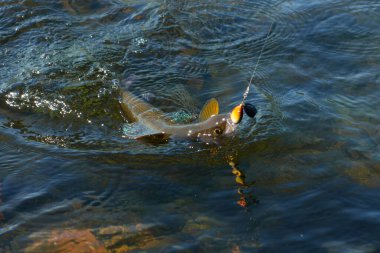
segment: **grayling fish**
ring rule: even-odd
[[[152,134],[138,136],[136,139],[151,142],[162,142],[171,138],[195,138],[204,139],[213,138],[231,133],[235,130],[236,126],[230,119],[229,114],[219,114],[219,105],[216,99],[213,98],[206,102],[199,115],[199,121],[194,123],[186,124],[175,124],[167,118],[164,112],[141,99],[128,91],[122,91],[122,97],[121,106],[127,118],[132,121],[136,121],[152,131]]]

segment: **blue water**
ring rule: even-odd
[[[58,1],[27,0],[0,2],[0,252],[342,252],[380,252],[380,208],[380,127],[380,3],[374,0],[278,1],[192,1],[64,0]],[[132,131],[133,127],[120,108],[120,88],[126,88],[124,80],[133,80],[131,91],[171,115],[181,111],[195,116],[210,97],[218,98],[222,112],[229,112],[240,100],[264,45],[263,51],[248,99],[259,110],[254,120],[244,116],[235,135],[210,144],[188,140],[172,140],[162,145],[151,145],[125,138],[125,131]],[[242,176],[232,173],[231,161],[235,163]]]

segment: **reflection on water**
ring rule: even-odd
[[[238,0],[216,1],[142,1],[122,0],[104,1],[61,0],[0,1],[0,172],[0,252],[52,252],[95,249],[99,252],[279,252],[376,252],[380,250],[379,235],[380,140],[379,127],[380,89],[379,2],[374,0],[256,1]],[[212,97],[218,98],[221,112],[229,112],[240,100],[272,22],[272,27],[247,101],[258,109],[255,119],[244,117],[235,135],[212,145],[200,142],[172,140],[163,145],[153,146],[124,138],[125,133],[140,132],[124,116],[120,107],[120,88],[127,88],[123,80],[133,76],[132,92],[162,110],[176,122],[192,121],[199,112],[203,104]]]
[[[235,182],[236,182],[238,186],[237,188],[237,192],[239,196],[239,200],[236,203],[242,207],[247,209],[249,205],[256,204],[260,203],[253,193],[253,189],[254,181],[247,183],[245,173],[240,169],[238,167],[232,156],[228,156],[228,163],[232,169],[232,174],[235,175]]]

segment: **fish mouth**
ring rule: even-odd
[[[233,133],[236,129],[238,125],[238,124],[233,123],[231,119],[230,118],[229,116],[226,121],[225,134],[229,134]]]

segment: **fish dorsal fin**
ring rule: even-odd
[[[169,140],[170,135],[165,133],[153,133],[155,134],[150,134],[137,137],[136,140],[146,143],[154,145],[164,144],[168,142]]]
[[[214,98],[212,98],[208,100],[203,107],[199,115],[199,121],[204,121],[210,118],[211,116],[216,115],[219,113],[219,106],[218,101]]]

